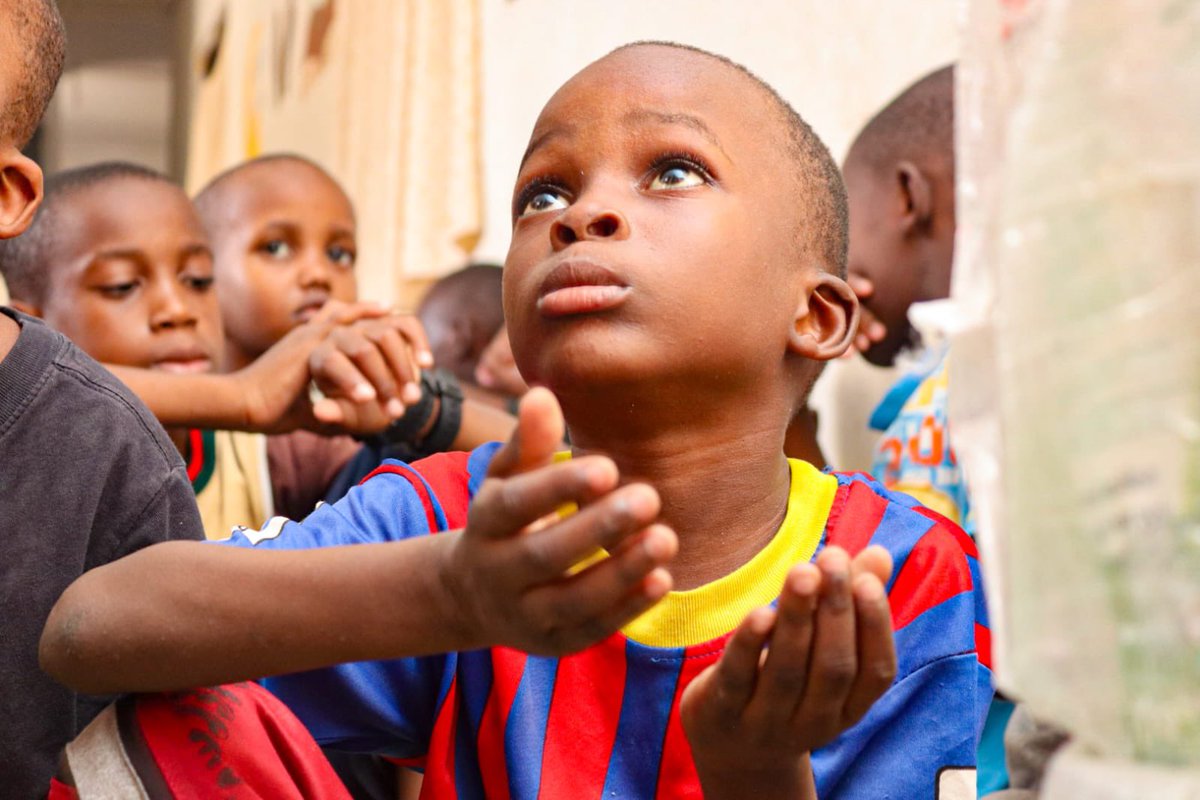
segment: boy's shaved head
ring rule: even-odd
[[[853,143],[847,162],[861,160],[864,165],[879,169],[887,170],[900,160],[908,160],[927,170],[953,174],[954,112],[954,65],[947,65],[923,77],[907,88],[869,121]]]
[[[15,79],[0,88],[0,103],[2,110],[0,120],[0,142],[22,148],[32,137],[52,96],[62,71],[65,59],[65,30],[62,18],[53,0],[0,0],[0,24],[6,32],[0,39],[5,51],[0,57],[9,61],[4,66]]]
[[[219,174],[205,185],[192,200],[206,226],[212,225],[220,211],[226,204],[229,197],[228,193],[241,185],[242,181],[260,169],[281,165],[296,165],[308,168],[318,173],[341,191],[340,185],[324,168],[314,161],[301,155],[292,153],[274,153],[260,156],[238,164]],[[210,236],[219,235],[219,231],[210,231]]]
[[[80,191],[112,180],[129,178],[173,184],[167,177],[149,168],[126,162],[106,162],[61,172],[46,179],[44,198],[32,224],[22,235],[11,239],[0,239],[0,273],[4,278],[13,299],[37,306],[44,305],[46,292],[51,280],[49,250],[54,245],[59,216],[62,210]]]
[[[327,301],[352,302],[358,297],[354,266],[357,258],[357,234],[353,204],[343,188],[328,171],[310,159],[294,154],[268,154],[237,165],[216,176],[193,200],[213,250],[217,289],[225,329],[226,361],[232,368],[252,362],[298,325],[310,320]]]
[[[693,53],[715,61],[740,73],[759,91],[783,126],[781,132],[786,136],[784,147],[791,160],[799,197],[804,207],[804,224],[799,238],[815,249],[821,267],[832,273],[845,277],[848,241],[848,216],[846,192],[838,166],[826,146],[799,113],[769,84],[745,66],[726,57],[694,46],[675,42],[646,40],[627,44],[615,49],[612,53],[639,47],[665,47]]]
[[[910,85],[873,116],[855,139],[845,160],[845,174],[851,201],[850,273],[868,282],[871,288],[861,306],[880,323],[886,332],[862,351],[865,358],[874,365],[891,365],[902,350],[918,346],[921,339],[907,316],[912,304],[945,298],[950,292],[955,230],[954,99],[954,70],[952,64],[936,70]]]
[[[430,347],[438,366],[449,370],[462,380],[474,381],[475,369],[483,352],[503,324],[502,269],[496,264],[473,263],[439,280],[428,291],[418,307],[417,314],[425,328]]]

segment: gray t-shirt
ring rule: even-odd
[[[180,456],[150,412],[113,376],[66,339],[37,321],[5,307],[0,310],[22,326],[14,348],[0,362],[0,793],[6,798],[45,797],[61,749],[102,707],[105,700],[75,695],[39,670],[37,645],[48,613],[63,591],[82,573],[151,544],[172,539],[203,539],[203,530],[192,489]]]

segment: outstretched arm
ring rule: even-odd
[[[643,483],[620,486],[616,467],[609,459],[595,456],[554,464],[552,460],[563,434],[561,412],[550,393],[537,389],[521,403],[518,429],[497,455],[472,505],[466,530],[392,542],[296,551],[261,551],[200,543],[170,543],[151,547],[85,574],[68,589],[50,614],[39,651],[44,669],[62,682],[84,692],[147,691],[207,685],[307,669],[353,660],[379,659],[505,645],[539,653],[566,653],[606,637],[665,595],[671,579],[661,566],[676,552],[675,534],[654,522],[660,510],[657,494]],[[569,570],[601,546],[613,556],[576,574]],[[573,501],[583,510],[563,519],[556,510]]]
[[[391,314],[373,305],[329,303],[315,319],[292,330],[252,364],[234,373],[183,375],[116,365],[105,365],[141,399],[165,427],[199,427],[281,433],[301,427],[373,434],[404,413],[405,406],[419,399],[419,368],[432,365],[423,331],[415,318]],[[310,381],[319,382],[329,398],[314,405],[309,396]],[[345,420],[339,406],[359,411]],[[321,360],[311,358],[318,349],[327,355]],[[379,409],[373,416],[361,410],[367,407]]]

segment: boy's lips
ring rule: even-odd
[[[330,297],[324,295],[319,297],[308,298],[298,307],[294,313],[294,317],[303,322],[308,322],[321,310],[328,301]]]
[[[211,359],[202,355],[194,356],[171,357],[155,362],[153,367],[161,371],[179,374],[191,374],[208,372],[212,370],[213,364]]]
[[[630,291],[630,287],[612,270],[589,261],[572,260],[560,263],[550,271],[539,288],[537,306],[542,315],[549,318],[592,313],[611,309],[623,303]]]

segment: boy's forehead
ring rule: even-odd
[[[307,204],[318,198],[344,206],[347,214],[352,215],[351,203],[341,188],[327,176],[307,164],[286,159],[280,159],[247,165],[237,174],[230,177],[223,191],[226,206],[235,217],[248,223],[253,221],[245,218],[245,214],[265,213],[295,204]]]
[[[624,119],[647,112],[660,118],[673,117],[686,122],[689,116],[702,118],[709,127],[726,125],[735,128],[737,119],[744,118],[747,102],[766,103],[761,90],[747,77],[734,68],[702,53],[659,45],[643,45],[618,50],[589,65],[566,82],[548,101],[535,125],[534,139],[542,128],[581,118],[610,117]]]
[[[65,225],[72,225],[75,233],[86,238],[102,237],[121,232],[152,234],[155,228],[167,226],[193,234],[202,235],[198,218],[190,201],[182,189],[167,182],[134,177],[112,179],[92,186],[80,187],[59,200],[62,205],[59,217]]]

